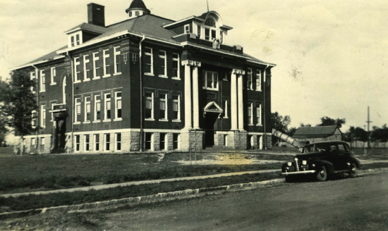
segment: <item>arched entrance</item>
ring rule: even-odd
[[[205,139],[204,143],[205,147],[209,147],[214,146],[214,142],[215,132],[214,127],[216,122],[219,117],[223,112],[223,109],[217,104],[213,101],[207,104],[204,109],[204,124],[203,128],[205,132]]]

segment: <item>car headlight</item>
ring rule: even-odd
[[[302,165],[307,165],[307,161],[305,160],[303,160],[302,163]]]
[[[287,162],[287,166],[291,167],[292,166],[292,162]]]

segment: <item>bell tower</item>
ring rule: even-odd
[[[126,9],[126,12],[129,16],[129,18],[133,18],[144,15],[152,13],[147,8],[142,0],[133,0],[128,9]]]

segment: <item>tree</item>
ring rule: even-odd
[[[388,129],[386,124],[384,124],[382,128],[381,128],[374,126],[373,129],[372,133],[370,134],[373,141],[386,142],[388,141]]]
[[[271,113],[271,124],[272,128],[283,132],[286,133],[288,132],[288,126],[291,122],[291,120],[290,116],[287,115],[283,117],[277,112],[273,112],[275,113]]]
[[[9,82],[0,81],[0,106],[1,120],[3,120],[6,126],[11,127],[16,135],[20,136],[22,141],[24,140],[24,136],[30,134],[35,131],[32,125],[32,111],[38,109],[34,95],[31,91],[31,88],[35,86],[35,82],[31,80],[28,71],[18,70],[11,73],[11,78]]]
[[[291,120],[290,116],[286,115],[287,116],[281,116],[278,112],[275,112],[271,113],[271,124],[272,128],[273,128],[284,133],[287,133],[288,135],[289,129],[288,131],[288,126],[291,122]],[[278,142],[278,138],[274,136],[272,136],[272,143],[273,145],[277,143]]]
[[[355,141],[367,141],[367,132],[363,129],[359,127],[354,128],[356,127],[351,126],[349,130],[346,135],[346,141],[350,141],[348,142]]]
[[[334,119],[333,119],[329,117],[326,116],[321,118],[321,124],[316,125],[318,126],[322,126],[337,125],[338,128],[341,128],[343,123],[344,125],[346,122],[345,118],[341,119],[340,118]]]

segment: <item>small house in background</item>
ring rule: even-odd
[[[335,125],[330,125],[332,126],[328,126],[306,127],[301,127],[296,130],[293,136],[293,138],[297,139],[299,141],[305,141],[310,143],[314,143],[322,141],[342,140],[342,133],[339,128]]]

